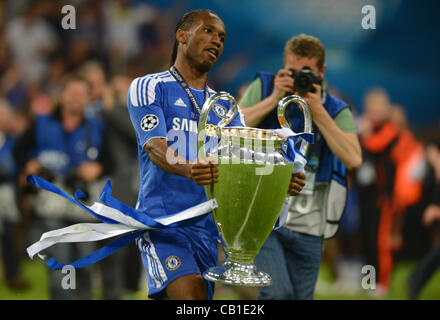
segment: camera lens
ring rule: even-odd
[[[319,84],[321,83],[321,80],[318,74],[308,67],[305,67],[295,73],[294,78],[295,82],[294,85],[294,90],[297,92],[302,95],[307,93],[308,92],[315,92],[315,90],[313,86],[314,83]]]
[[[301,94],[304,94],[314,89],[312,85],[313,82],[309,75],[305,73],[300,73],[295,79],[295,90]]]
[[[298,84],[300,88],[304,88],[308,86],[308,81],[307,81],[308,79],[304,77],[302,77],[298,79]]]

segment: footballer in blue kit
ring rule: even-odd
[[[197,205],[207,200],[203,186],[218,181],[218,170],[216,161],[198,162],[197,131],[200,111],[206,98],[215,93],[206,83],[207,73],[221,55],[226,35],[224,24],[217,14],[209,10],[195,10],[184,15],[177,25],[175,46],[170,70],[137,78],[132,82],[127,95],[127,104],[131,120],[136,133],[140,166],[140,187],[136,208],[153,218],[163,218]],[[218,254],[217,248],[219,234],[210,214],[197,223],[186,227],[147,231],[137,242],[148,277],[149,297],[156,299],[213,299],[214,284],[203,279],[201,275],[205,270],[216,265]],[[219,103],[209,112],[208,123],[217,124],[226,114],[229,109],[229,103]],[[245,126],[241,110],[229,124],[231,126]]]

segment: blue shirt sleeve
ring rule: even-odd
[[[133,126],[136,132],[138,142],[142,147],[152,138],[167,138],[166,124],[162,104],[162,98],[163,94],[160,82],[156,79],[144,77],[133,80],[128,91],[127,102],[128,109]]]
[[[244,127],[246,126],[244,116],[239,106],[238,105],[238,109],[237,113],[233,119],[228,125],[228,126],[233,127],[231,126],[240,127]]]

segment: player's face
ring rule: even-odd
[[[210,13],[204,13],[200,14],[200,18],[196,20],[188,31],[188,39],[186,49],[186,56],[196,69],[202,72],[208,72],[217,61],[222,54],[226,37],[224,23],[217,16]]]

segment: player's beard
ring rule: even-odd
[[[216,61],[209,62],[211,61],[205,60],[200,56],[196,57],[194,57],[189,53],[188,52],[186,56],[191,66],[195,69],[202,74],[207,73],[209,72],[216,62]]]

